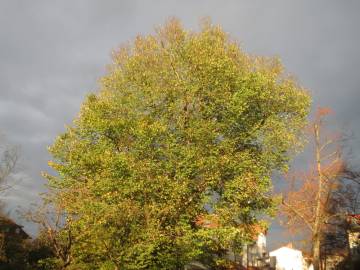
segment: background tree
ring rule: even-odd
[[[360,173],[354,168],[347,165],[343,172],[342,177],[339,179],[340,183],[338,188],[332,192],[328,211],[330,217],[325,225],[326,229],[323,235],[321,243],[321,257],[324,265],[328,265],[330,266],[328,262],[330,257],[330,263],[336,264],[337,269],[357,269],[357,267],[353,265],[354,259],[349,253],[349,233],[351,230],[351,223],[349,219],[349,215],[357,214],[360,213]],[[337,261],[331,260],[331,257],[335,255],[337,259]]]
[[[5,193],[16,183],[16,179],[12,178],[18,164],[18,148],[7,144],[4,137],[0,137],[0,193],[1,197],[0,202],[0,269],[26,269],[26,240],[28,236],[25,232],[24,234],[21,227],[8,217],[9,215],[6,211],[5,206],[6,206],[4,198]]]
[[[349,169],[349,165],[343,154],[343,135],[324,126],[325,121],[324,117],[332,111],[326,108],[320,108],[317,112],[315,119],[310,125],[310,139],[313,144],[313,162],[308,171],[302,172],[297,172],[290,174],[291,183],[290,188],[283,196],[282,210],[286,220],[285,225],[290,229],[292,233],[300,232],[304,235],[308,235],[307,243],[311,245],[314,269],[321,269],[321,248],[325,250],[327,245],[331,244],[333,250],[346,246],[346,216],[350,209],[355,208],[358,202],[357,192],[353,184],[357,180],[355,175]],[[340,237],[343,241],[338,241]]]
[[[10,175],[15,172],[14,171],[18,161],[18,150],[16,147],[12,147],[5,143],[5,141],[1,135],[0,133],[0,193],[3,192],[11,187],[8,182]]]
[[[274,202],[270,195],[272,172],[285,170],[293,152],[301,146],[300,135],[306,121],[310,100],[308,93],[283,72],[283,68],[278,59],[252,56],[243,52],[236,43],[218,26],[204,22],[200,32],[186,31],[177,20],[170,20],[165,26],[157,29],[154,35],[138,36],[132,45],[124,46],[114,53],[113,63],[109,68],[109,72],[102,80],[100,93],[88,95],[79,115],[65,133],[59,136],[50,150],[54,158],[49,164],[58,172],[58,176],[47,176],[55,197],[54,203],[64,206],[65,211],[74,218],[73,231],[76,241],[71,245],[74,258],[73,265],[81,263],[85,269],[179,269],[192,260],[199,259],[207,250],[216,252],[250,240],[252,236],[252,226],[258,223],[260,216],[272,211]],[[210,221],[215,219],[218,226],[199,226],[196,221],[200,218]]]
[[[30,247],[29,261],[39,269],[53,269],[59,270],[66,269],[71,263],[72,258],[71,249],[74,239],[71,226],[72,225],[71,218],[66,215],[62,206],[57,204],[56,206],[49,204],[49,198],[45,196],[44,203],[42,206],[37,207],[35,211],[29,211],[24,214],[24,216],[27,220],[39,225],[39,234]]]

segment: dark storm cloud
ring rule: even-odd
[[[332,107],[336,113],[337,120],[351,128],[356,138],[360,136],[360,125],[357,118],[360,114],[359,75],[360,52],[360,37],[358,28],[360,21],[360,2],[355,0],[341,1],[300,1],[262,1],[257,0],[247,1],[203,1],[199,0],[167,1],[118,1],[85,0],[69,1],[30,1],[2,0],[0,4],[0,132],[5,133],[9,141],[22,147],[23,180],[8,197],[10,208],[20,205],[25,206],[37,200],[37,192],[43,189],[44,180],[40,177],[40,171],[47,170],[47,162],[49,158],[46,148],[53,140],[76,115],[86,93],[97,89],[97,79],[105,73],[105,65],[109,63],[111,50],[120,44],[132,39],[139,33],[144,34],[151,32],[154,26],[161,24],[170,16],[179,17],[187,28],[196,29],[200,17],[210,16],[214,22],[222,25],[224,29],[240,41],[246,51],[256,54],[280,56],[288,71],[295,75],[303,86],[311,90],[314,100],[314,107],[319,105]],[[352,142],[356,157],[360,152],[358,139]]]

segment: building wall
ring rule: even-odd
[[[272,256],[276,257],[276,270],[303,270],[307,268],[304,261],[301,251],[286,247],[282,247],[269,253],[270,256]]]

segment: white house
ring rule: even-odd
[[[271,257],[276,257],[276,270],[302,270],[307,269],[304,259],[300,250],[293,249],[293,248],[285,246],[270,252],[269,255]]]

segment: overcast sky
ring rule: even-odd
[[[184,0],[179,1],[163,0],[124,1],[118,0],[63,0],[59,1],[49,0],[0,0],[0,132],[6,135],[8,142],[21,146],[21,181],[5,198],[12,216],[18,220],[14,209],[19,206],[25,207],[38,200],[38,193],[44,190],[45,181],[40,177],[40,172],[46,170],[49,157],[47,147],[64,128],[75,117],[86,94],[98,88],[97,81],[105,72],[105,66],[111,61],[110,57],[111,51],[126,41],[131,40],[138,34],[146,34],[152,32],[154,27],[163,23],[169,16],[179,17],[187,28],[197,29],[199,18],[210,15],[214,23],[222,25],[224,29],[241,42],[247,52],[269,56],[279,55],[288,71],[295,75],[301,84],[310,90],[313,96],[313,107],[322,106],[332,107],[335,112],[338,123],[346,125],[355,134],[351,144],[355,156],[360,154],[359,140],[360,136],[360,124],[358,118],[360,114],[360,1],[356,0],[304,0],[262,1],[220,0],[216,1]]]

